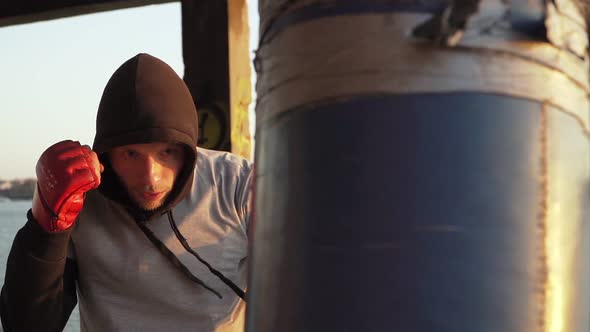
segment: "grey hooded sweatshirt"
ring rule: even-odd
[[[113,74],[104,91],[97,115],[96,134],[93,147],[105,167],[99,189],[87,193],[84,207],[75,226],[61,233],[48,234],[36,223],[29,210],[28,221],[15,238],[8,262],[5,282],[0,299],[0,314],[5,331],[61,331],[75,305],[79,303],[81,331],[201,331],[205,332],[244,331],[245,302],[201,261],[184,248],[178,237],[184,238],[190,250],[244,291],[246,287],[248,240],[248,214],[252,165],[246,160],[228,153],[197,148],[198,128],[195,107],[187,87],[167,64],[147,54],[140,54],[126,62]],[[153,213],[147,213],[135,206],[109,165],[108,152],[116,146],[151,142],[173,142],[182,144],[186,151],[185,163],[164,206]],[[175,235],[175,226],[180,235]]]

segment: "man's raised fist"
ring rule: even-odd
[[[79,144],[81,143],[67,140],[57,143],[47,149],[39,159],[36,166],[37,184],[32,203],[32,213],[37,222],[48,232],[58,232],[71,228],[83,206],[86,191],[99,187],[102,167],[95,152],[88,147]]]

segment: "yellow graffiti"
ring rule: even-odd
[[[199,110],[199,140],[198,145],[204,148],[211,149],[220,149],[223,142],[226,130],[224,127],[226,122],[223,119],[223,110],[210,108],[208,107]]]

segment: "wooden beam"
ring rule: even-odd
[[[249,127],[248,108],[251,98],[248,14],[246,0],[233,0],[229,1],[225,0],[182,0],[183,55],[185,67],[184,78],[193,96],[199,113],[200,129],[199,146],[217,150],[232,151],[248,158],[251,150]]]
[[[229,128],[230,117],[229,112],[229,75],[228,44],[228,19],[227,0],[182,0],[182,9],[183,58],[185,66],[184,79],[188,86],[195,101],[199,115],[199,146],[211,149],[230,151]]]
[[[14,0],[8,0],[6,1],[0,1],[0,27],[30,23],[100,12],[158,4],[176,2],[179,0],[127,0],[123,1],[109,0],[71,0],[49,1],[42,1],[26,0],[22,1]]]
[[[231,150],[235,153],[247,158],[251,158],[252,146],[249,121],[249,106],[252,100],[251,71],[250,60],[248,6],[247,0],[231,0],[228,10],[229,22],[229,55],[230,93],[231,133]]]

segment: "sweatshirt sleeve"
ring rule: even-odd
[[[75,283],[77,271],[74,261],[66,257],[72,229],[57,233],[46,233],[33,218],[29,209],[27,223],[19,230],[14,240],[8,257],[4,284],[0,294],[0,316],[4,330],[8,332],[31,331],[62,331],[73,309],[77,303]]]
[[[243,159],[238,172],[238,178],[236,192],[236,207],[241,217],[241,222],[244,224],[248,234],[250,234],[251,212],[254,187],[253,189],[255,174],[253,164]]]

